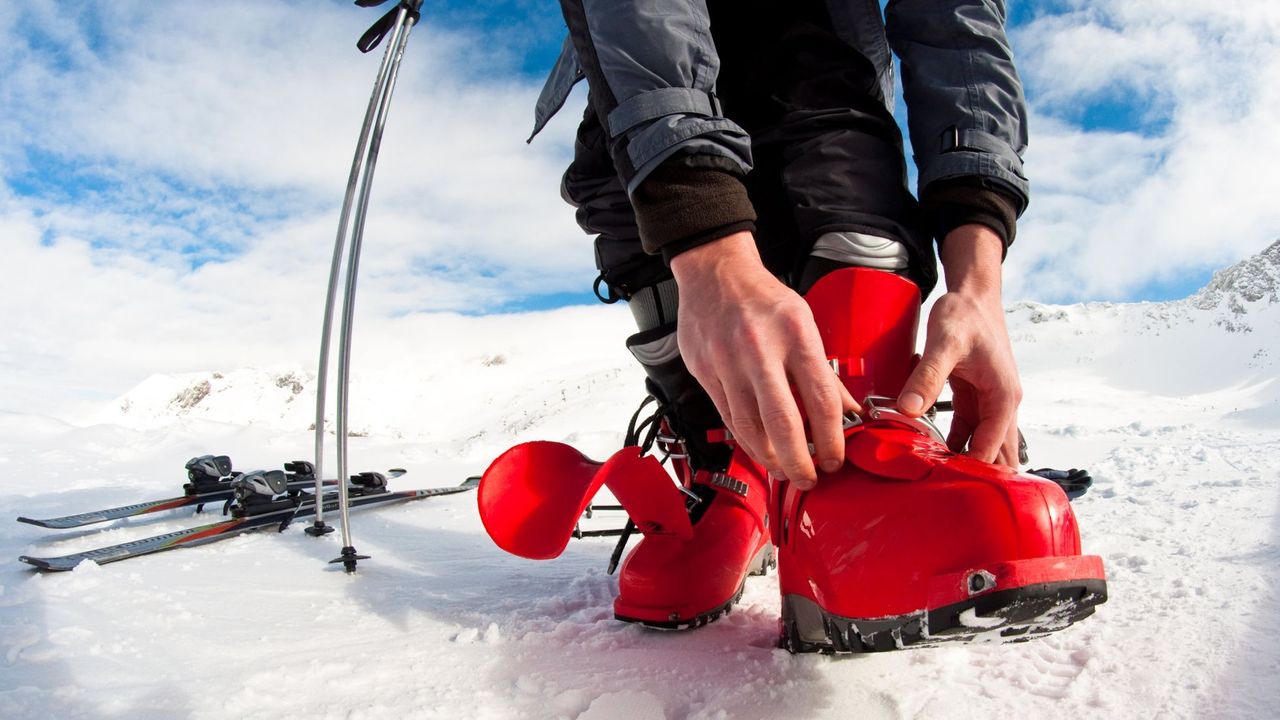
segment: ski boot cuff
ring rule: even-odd
[[[829,361],[855,399],[860,401],[869,396],[897,397],[914,366],[913,358],[919,317],[920,295],[915,283],[889,272],[859,268],[847,268],[825,275],[804,296],[811,309]]]

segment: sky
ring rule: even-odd
[[[151,373],[276,364],[311,366],[339,210],[357,135],[383,49],[361,56],[353,42],[382,12],[339,2],[228,0],[224,2],[117,0],[109,3],[0,3],[0,246],[6,250],[0,304],[0,410],[40,408],[51,412],[117,395]],[[1034,195],[1006,264],[1006,298],[1052,302],[1160,300],[1185,296],[1206,282],[1213,271],[1261,250],[1280,235],[1280,4],[1267,0],[1204,3],[1187,0],[1015,0],[1009,4],[1010,37],[1029,97],[1032,141],[1025,160]],[[553,3],[508,0],[478,3],[429,1],[409,43],[389,119],[367,226],[357,318],[363,343],[389,353],[408,319],[423,313],[489,314],[592,303],[593,251],[557,192],[585,95],[579,91],[543,135],[526,145],[535,97],[565,32]]]

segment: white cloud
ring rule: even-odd
[[[1219,3],[1077,0],[1066,14],[1042,17],[1016,30],[1014,41],[1033,100],[1032,144],[1026,163],[1033,182],[1033,201],[1009,261],[1010,295],[1052,299],[1128,297],[1153,283],[1173,281],[1189,272],[1205,272],[1259,251],[1280,235],[1280,205],[1273,199],[1280,177],[1280,101],[1280,5],[1264,1]],[[1074,123],[1082,106],[1101,101],[1138,106],[1150,129],[1148,135],[1097,130],[1086,132]]]
[[[33,194],[0,187],[0,238],[12,278],[0,284],[0,408],[58,411],[79,399],[119,392],[152,372],[288,363],[312,365],[338,212],[357,135],[383,48],[360,56],[353,41],[380,13],[327,3],[155,3],[138,1],[74,7],[37,2],[0,8],[0,173],[54,188]],[[526,145],[538,83],[513,78],[514,55],[502,51],[501,29],[488,36],[438,27],[427,20],[412,34],[392,106],[374,188],[362,267],[358,326],[366,337],[394,338],[395,317],[417,311],[495,308],[529,294],[586,289],[594,275],[590,243],[558,196],[558,180],[570,152],[576,112],[566,111],[533,146]]]
[[[121,391],[152,372],[279,364],[311,365],[340,199],[380,52],[359,56],[353,41],[378,14],[341,4],[291,2],[150,3],[136,0],[68,6],[45,1],[0,6],[0,175],[55,188],[34,194],[0,186],[0,237],[9,277],[0,286],[0,408],[57,411],[72,401]],[[1063,14],[1041,16],[1014,32],[1015,47],[1033,98],[1032,146],[1027,160],[1035,197],[1009,261],[1009,296],[1046,300],[1126,296],[1151,283],[1217,267],[1256,251],[1280,234],[1280,163],[1280,5],[1264,1],[1223,3],[1075,0]],[[389,352],[406,312],[494,308],[528,294],[585,288],[594,275],[590,245],[558,195],[558,178],[569,155],[581,95],[534,145],[525,146],[537,84],[514,74],[520,40],[441,27],[429,17],[413,34],[392,109],[373,197],[359,303],[360,337]],[[1101,101],[1143,105],[1148,134],[1081,130],[1077,107]]]

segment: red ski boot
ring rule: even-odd
[[[840,472],[822,476],[815,489],[803,493],[783,482],[775,486],[773,539],[778,548],[782,601],[781,644],[793,652],[868,652],[958,640],[1018,640],[1064,627],[1091,614],[1106,598],[1105,576],[1099,556],[1081,556],[1078,526],[1064,491],[1053,482],[951,453],[930,423],[901,415],[891,408],[911,369],[919,303],[916,286],[892,274],[864,269],[843,269],[824,277],[807,295],[830,359],[856,399],[867,398],[865,415],[846,430],[846,464]]]
[[[666,629],[697,627],[716,619],[740,599],[747,574],[764,574],[773,563],[773,548],[769,542],[768,515],[769,487],[767,477],[758,466],[737,450],[726,472],[696,471],[689,486],[692,535],[686,539],[670,535],[647,534],[622,565],[619,578],[619,595],[613,604],[616,619]]]
[[[609,488],[643,538],[622,566],[614,609],[617,619],[667,629],[697,627],[720,617],[740,598],[747,574],[762,574],[775,563],[768,528],[769,489],[765,474],[739,451],[734,453],[725,471],[707,469],[691,470],[683,456],[683,444],[669,437],[661,437],[686,484],[677,485],[653,456],[645,456],[639,446],[624,447],[603,464],[591,461],[567,444],[534,441],[513,447],[495,460],[482,476],[477,494],[481,518],[491,538],[504,550],[523,557],[545,560],[559,556],[576,532],[578,521],[602,485]]]

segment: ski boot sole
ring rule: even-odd
[[[780,646],[794,653],[844,654],[891,651],[911,647],[926,647],[949,643],[1001,643],[1020,642],[1062,629],[1093,614],[1095,607],[1107,600],[1106,581],[1101,579],[1079,579],[1045,583],[994,591],[943,607],[896,616],[873,618],[848,618],[828,613],[810,599],[797,595],[786,595],[783,600]]]
[[[771,568],[777,568],[776,554],[772,544],[767,542],[754,556],[741,583],[731,597],[724,603],[710,610],[696,614],[690,618],[682,618],[677,614],[664,620],[640,617],[615,613],[614,618],[619,621],[636,624],[659,630],[685,630],[700,627],[716,620],[732,611],[732,607],[740,600],[745,588],[745,576],[765,576]]]

